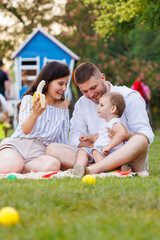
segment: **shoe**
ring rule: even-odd
[[[74,170],[73,174],[77,176],[82,177],[85,175],[86,171],[86,169],[83,165],[79,164],[75,164],[74,166]]]
[[[121,166],[121,171],[123,172],[131,170],[132,172],[132,168],[127,164],[125,164]]]

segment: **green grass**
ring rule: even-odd
[[[30,180],[14,180],[0,179],[0,207],[7,206],[11,206],[17,209],[20,215],[20,223],[10,227],[0,226],[0,239],[25,240],[33,240],[37,239],[44,240],[56,239],[75,240],[84,240],[88,239],[95,240],[117,239],[130,240],[145,240],[160,239],[160,179],[159,175],[160,163],[159,151],[160,143],[160,131],[157,130],[154,142],[150,147],[149,155],[150,169],[151,175],[146,178],[135,177],[129,178],[113,178],[97,179],[96,184],[92,186],[82,184],[81,179],[72,179],[68,178],[62,179]]]

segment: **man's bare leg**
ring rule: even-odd
[[[60,161],[61,166],[61,170],[66,170],[70,168],[73,168],[76,160],[76,156],[77,152],[74,148],[65,144],[56,143],[52,143],[48,145],[46,149],[46,155],[49,155],[55,158]]]
[[[134,162],[138,161],[142,159],[147,155],[148,147],[148,143],[147,138],[142,135],[138,134],[136,134],[130,138],[124,145],[109,155],[99,162],[96,163],[88,167],[87,168],[87,173],[93,174],[95,173],[99,173],[106,170],[107,171],[115,169],[129,162]]]

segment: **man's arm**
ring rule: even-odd
[[[69,144],[74,147],[76,148],[79,147],[80,141],[79,142],[79,137],[82,135],[88,135],[87,128],[83,114],[83,106],[82,108],[81,103],[79,99],[75,105],[72,117],[70,122],[71,124],[69,135]],[[85,141],[83,144],[80,145],[84,146],[85,145]],[[86,143],[87,145],[87,142]]]
[[[127,141],[130,137],[134,135],[135,134],[129,131],[128,130],[125,125],[121,122],[122,127],[123,125],[124,131],[124,140],[122,141]],[[114,137],[115,133],[112,127],[112,130],[111,128],[107,128],[109,137],[112,139]]]
[[[78,147],[80,143],[79,138],[81,135],[85,135],[94,134],[98,132],[100,121],[100,119],[97,112],[97,107],[98,105],[93,102],[93,101],[86,98],[87,97],[82,96],[77,102],[74,109],[73,114],[71,121],[71,125],[69,137],[69,144],[72,146],[77,148]],[[86,145],[86,146],[90,147],[87,145]]]
[[[134,134],[139,134],[145,136],[150,144],[153,142],[154,136],[152,129],[150,125],[149,120],[146,109],[145,101],[143,99],[138,93],[134,92],[131,94],[130,94],[126,100],[126,104],[125,115],[126,116],[129,129],[130,132]]]

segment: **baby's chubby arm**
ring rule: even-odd
[[[105,154],[116,146],[121,143],[121,142],[126,140],[126,130],[124,126],[125,125],[123,125],[120,123],[115,123],[112,128],[113,133],[114,131],[114,135],[111,139],[110,143],[106,146],[103,147],[102,152]]]
[[[82,135],[79,137],[79,141],[81,142],[78,147],[93,147],[93,143],[97,140],[98,136],[98,132],[97,134],[86,135]]]
[[[95,142],[98,137],[98,132],[97,134],[87,135],[81,135],[79,138],[80,143],[81,142],[85,141],[89,140],[87,141]]]

